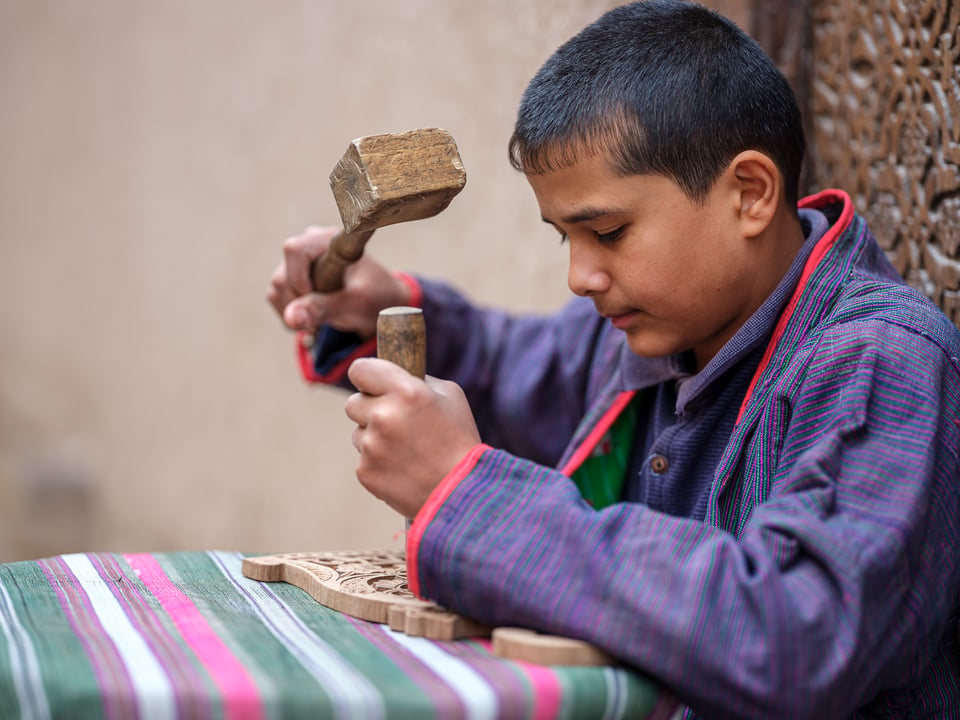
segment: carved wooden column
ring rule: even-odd
[[[837,187],[848,190],[896,267],[909,282],[937,302],[956,323],[960,324],[960,28],[960,0],[812,0],[812,40],[813,56],[810,113],[813,131],[809,140],[811,188]]]

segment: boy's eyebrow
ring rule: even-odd
[[[625,212],[617,208],[587,207],[561,218],[561,222],[572,225],[612,215],[620,215]],[[542,216],[542,221],[549,224],[554,224],[554,221]]]

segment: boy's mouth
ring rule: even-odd
[[[634,310],[628,310],[626,311],[609,313],[607,312],[602,312],[601,314],[608,319],[615,328],[623,330],[628,326],[640,311]]]

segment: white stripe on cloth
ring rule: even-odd
[[[498,699],[495,692],[483,677],[458,658],[446,652],[433,642],[424,638],[407,636],[405,633],[392,631],[388,626],[382,625],[383,632],[394,642],[414,655],[435,673],[456,693],[462,698],[464,706],[467,710],[467,717],[471,720],[491,720],[498,717]]]
[[[603,716],[603,720],[608,720],[614,718],[621,718],[625,716],[626,710],[626,700],[627,694],[625,677],[620,673],[614,672],[613,668],[604,668],[604,677],[607,688],[607,704]]]
[[[9,661],[11,665],[11,671],[21,711],[21,717],[39,720],[47,720],[50,716],[49,705],[45,694],[37,656],[29,634],[20,622],[7,589],[0,583],[0,629],[7,640]]]
[[[127,670],[140,718],[147,720],[166,720],[177,715],[176,701],[169,677],[144,638],[136,629],[102,577],[85,554],[81,554],[62,555],[62,559],[80,583],[81,589],[87,594],[91,607],[111,640]]]
[[[383,696],[373,684],[303,622],[265,583],[253,581],[243,576],[241,570],[242,557],[235,553],[211,551],[207,553],[239,594],[246,599],[268,630],[300,663],[307,672],[312,675],[329,698],[337,718],[354,718],[373,719],[386,717]]]

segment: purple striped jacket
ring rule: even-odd
[[[479,620],[498,625],[520,625],[589,640],[662,683],[689,707],[688,715],[715,718],[960,718],[960,666],[956,630],[960,584],[960,333],[931,302],[892,279],[879,247],[843,192],[828,191],[803,202],[826,213],[832,226],[813,249],[740,408],[731,407],[737,422],[714,474],[705,521],[662,514],[638,503],[618,503],[599,512],[585,505],[568,476],[612,408],[623,406],[624,339],[580,299],[553,317],[515,317],[474,307],[452,289],[424,281],[423,305],[428,326],[428,371],[463,384],[485,440],[440,485],[414,521],[407,539],[409,581],[415,592]]]

